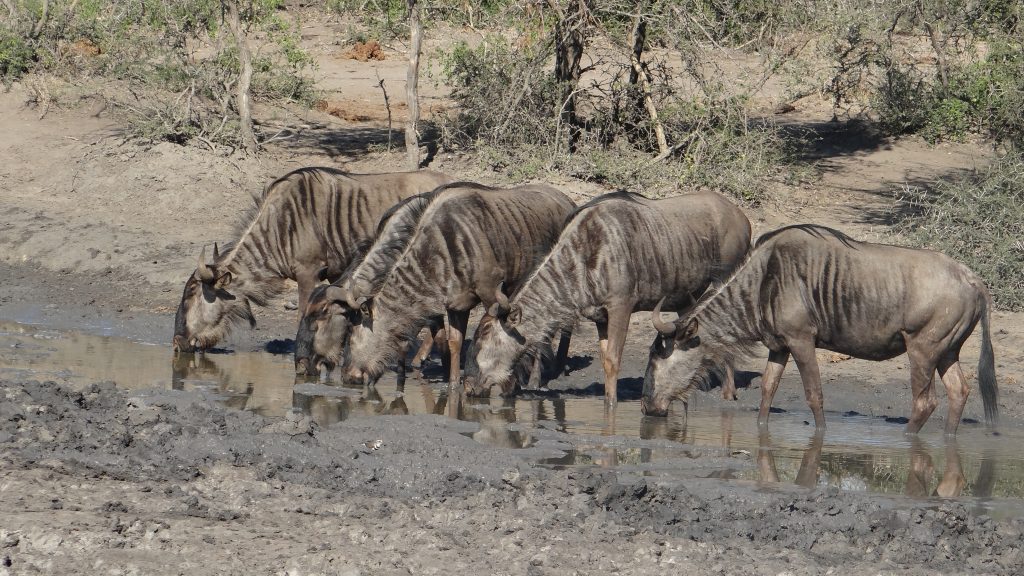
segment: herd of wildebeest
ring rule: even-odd
[[[857,241],[836,230],[811,224],[792,225],[763,234],[752,244],[752,227],[741,209],[724,197],[707,191],[655,200],[627,192],[607,193],[579,206],[555,188],[540,183],[504,189],[453,180],[434,171],[357,175],[332,168],[303,168],[270,183],[243,220],[236,239],[207,260],[204,248],[194,273],[187,280],[175,320],[173,344],[177,354],[213,348],[237,322],[255,323],[250,304],[262,305],[286,289],[288,279],[298,282],[300,322],[294,350],[297,372],[372,386],[391,365],[404,375],[411,347],[423,327],[430,331],[411,361],[422,364],[435,345],[441,353],[449,383],[468,395],[488,395],[495,386],[503,396],[540,386],[545,376],[561,374],[572,329],[583,318],[597,324],[606,402],[613,404],[630,315],[649,310],[658,333],[650,349],[642,396],[643,414],[664,416],[675,399],[685,403],[692,390],[719,379],[725,398],[735,398],[732,364],[760,345],[768,348],[758,423],[766,426],[772,400],[789,357],[796,363],[817,428],[824,428],[823,400],[815,350],[821,348],[863,359],[882,360],[908,353],[911,368],[912,412],[905,430],[917,433],[938,404],[933,383],[936,369],[946,389],[949,405],[945,433],[954,434],[970,392],[958,360],[961,347],[980,320],[983,332],[978,377],[987,422],[996,424],[997,388],[990,334],[991,297],[982,281],[967,267],[938,252]],[[471,312],[479,304],[485,309],[463,363],[460,358]],[[677,319],[665,320],[661,311],[676,311]]]

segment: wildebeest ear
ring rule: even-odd
[[[516,326],[520,322],[521,318],[521,308],[518,306],[514,306],[510,311],[507,316],[506,321],[510,326]]]
[[[226,272],[217,277],[214,287],[219,290],[225,288],[230,284],[232,280],[232,276],[230,272]]]
[[[691,318],[683,324],[677,323],[678,328],[676,335],[675,340],[679,342],[684,342],[696,336],[698,331],[699,325],[696,318]]]

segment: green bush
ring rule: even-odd
[[[932,189],[912,188],[905,191],[903,197],[911,214],[898,224],[897,231],[912,244],[931,248],[945,253],[969,266],[985,280],[998,307],[1011,310],[1024,310],[1024,210],[1024,156],[1012,152],[974,175],[950,181],[940,181]]]
[[[32,68],[36,55],[24,37],[0,23],[0,78],[6,83],[18,79]]]
[[[530,48],[515,50],[503,37],[491,36],[475,49],[461,42],[442,58],[442,74],[450,90],[450,97],[459,105],[455,112],[442,119],[442,144],[449,148],[470,147],[484,144],[504,148],[524,145],[529,147],[544,146],[554,147],[557,132],[566,127],[559,127],[556,113],[558,97],[557,87],[552,77],[541,70],[545,62],[544,53]]]

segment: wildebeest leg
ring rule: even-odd
[[[767,364],[762,379],[762,396],[758,418],[758,425],[762,427],[767,425],[772,401],[777,389],[782,375],[790,356],[789,351],[770,351]]]
[[[449,382],[454,383],[459,382],[460,370],[460,359],[461,349],[468,323],[469,315],[469,311],[460,311],[448,310],[448,338],[450,365],[448,376]]]
[[[562,376],[567,367],[567,358],[572,332],[572,328],[565,329],[560,332],[560,338],[555,360],[555,374]]]
[[[774,450],[771,445],[771,440],[770,435],[765,429],[761,429],[759,436],[759,445],[756,458],[760,481],[779,483],[779,477],[774,456]]]
[[[541,354],[535,354],[532,363],[531,370],[526,388],[529,390],[539,390],[542,378],[542,372],[543,368],[542,363],[542,358]]]
[[[957,444],[954,437],[946,440],[945,449],[945,468],[941,479],[935,490],[935,495],[943,497],[959,497],[961,494],[966,483],[966,479],[963,472],[961,459]]]
[[[296,274],[296,281],[298,285],[298,309],[299,322],[301,320],[306,308],[311,293],[319,281],[316,272],[300,272]]]
[[[946,435],[954,435],[957,430],[970,390],[962,371],[957,357],[953,356],[941,359],[938,366],[939,374],[945,386],[949,405],[945,431]]]
[[[415,355],[412,360],[412,368],[422,370],[423,365],[429,356],[434,344],[434,340],[432,331],[428,331],[429,333],[423,340]]]
[[[928,495],[928,486],[934,470],[933,461],[925,445],[916,436],[912,441],[910,463],[904,489],[904,494],[913,497],[924,497]]]
[[[608,308],[607,339],[606,350],[602,360],[605,376],[605,402],[614,404],[617,400],[617,382],[621,363],[621,359],[633,306],[630,304]]]
[[[799,371],[805,394],[806,400],[813,413],[816,429],[821,430],[825,428],[825,421],[823,413],[823,398],[819,371],[813,341],[808,342],[798,342],[790,346],[790,351]]]
[[[824,435],[820,429],[816,431],[803,455],[796,479],[795,484],[803,487],[812,488],[816,486],[818,470],[820,466]]]
[[[933,384],[936,362],[932,355],[923,346],[917,345],[912,340],[907,342],[907,352],[911,367],[912,413],[905,429],[906,433],[917,433],[930,416],[937,405]],[[949,423],[947,423],[947,432],[949,429]]]
[[[599,349],[601,360],[603,365],[605,357],[607,353],[608,329],[608,325],[606,321],[597,321],[595,324],[599,338]]]
[[[735,374],[732,365],[727,364],[723,382],[721,383],[722,389],[722,397],[726,400],[736,400]]]
[[[448,374],[449,369],[448,360],[447,335],[442,318],[433,318],[428,320],[427,326],[430,336],[424,340],[413,361],[413,366],[422,372],[423,366],[430,354],[435,346],[442,359],[443,371]]]

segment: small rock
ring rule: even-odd
[[[20,536],[16,533],[7,533],[0,537],[0,548],[9,548],[17,546],[20,542]]]

